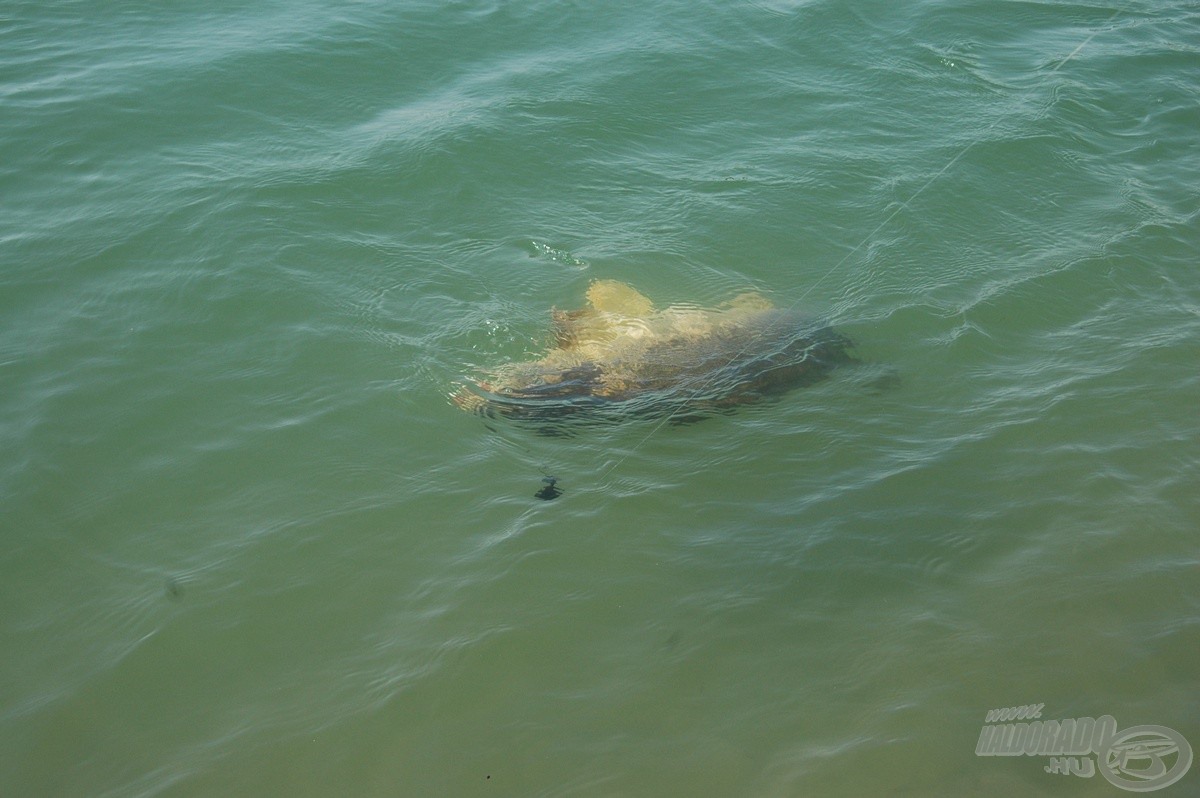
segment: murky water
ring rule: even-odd
[[[1045,719],[1114,716],[1120,729],[1156,723],[1199,746],[1200,525],[1200,198],[1200,14],[1192,3],[640,3],[359,3],[343,7],[293,0],[237,8],[188,3],[12,3],[0,12],[0,640],[0,795],[865,796],[1121,794],[1107,779],[1050,772],[1048,756],[976,756],[989,710],[1044,702]],[[848,336],[860,365],[691,424],[631,416],[558,434],[462,412],[447,397],[471,375],[546,355],[553,308],[580,308],[593,280],[627,282],[658,306],[716,307],[747,290]],[[1195,771],[1162,795],[1194,794]],[[563,495],[535,499],[549,473]]]

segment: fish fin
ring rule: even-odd
[[[600,330],[607,330],[610,324],[599,311],[591,308],[566,311],[555,308],[551,312],[553,333],[557,348],[564,350],[574,349],[585,343],[591,342]]]
[[[644,318],[653,312],[653,303],[645,296],[629,285],[615,280],[597,280],[592,282],[587,292],[587,299],[591,307],[597,311],[632,317]]]
[[[726,307],[733,310],[745,310],[749,311],[762,310],[768,310],[774,307],[773,303],[766,297],[760,293],[755,291],[750,291],[739,294],[725,304]]]

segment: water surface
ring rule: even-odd
[[[1048,719],[1113,714],[1121,726],[1163,724],[1198,746],[1200,454],[1200,199],[1200,14],[1191,3],[790,2],[515,3],[278,1],[245,6],[177,3],[9,3],[0,18],[0,564],[0,795],[125,796],[291,795],[741,796],[1118,795],[1104,779],[1047,774],[1045,757],[977,757],[974,748],[989,709],[1042,702]],[[551,307],[577,307],[592,279],[625,280],[657,303],[713,306],[749,289],[850,335],[865,366],[739,412],[684,426],[637,419],[554,437],[463,413],[446,399],[464,375],[545,351]],[[533,498],[548,471],[565,491],[553,502]],[[1195,771],[1163,795],[1195,792]]]

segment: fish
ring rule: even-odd
[[[629,284],[607,279],[592,281],[586,293],[586,304],[574,310],[550,310],[550,347],[537,359],[507,363],[461,383],[449,398],[460,409],[487,417],[539,422],[614,421],[632,417],[657,417],[684,423],[777,397],[793,389],[823,381],[838,367],[859,361],[852,355],[853,342],[838,331],[791,308],[778,308],[759,292],[745,292],[712,309],[680,304],[659,308]]]

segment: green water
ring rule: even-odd
[[[1044,718],[1115,717],[1120,727],[1161,724],[1200,748],[1200,192],[1200,9],[1182,0],[1085,5],[1053,2],[408,2],[208,4],[8,2],[0,14],[0,796],[901,796],[1124,795],[1106,779],[1047,773],[1048,757],[975,755],[989,709],[1045,702]],[[855,341],[862,365],[768,403],[687,425],[632,419],[559,436],[462,412],[446,399],[464,377],[545,351],[551,307],[577,307],[594,279],[627,280],[657,303],[714,306],[747,289],[827,321]],[[1200,765],[1160,795],[1200,795]],[[559,477],[560,499],[535,500],[544,471]]]

